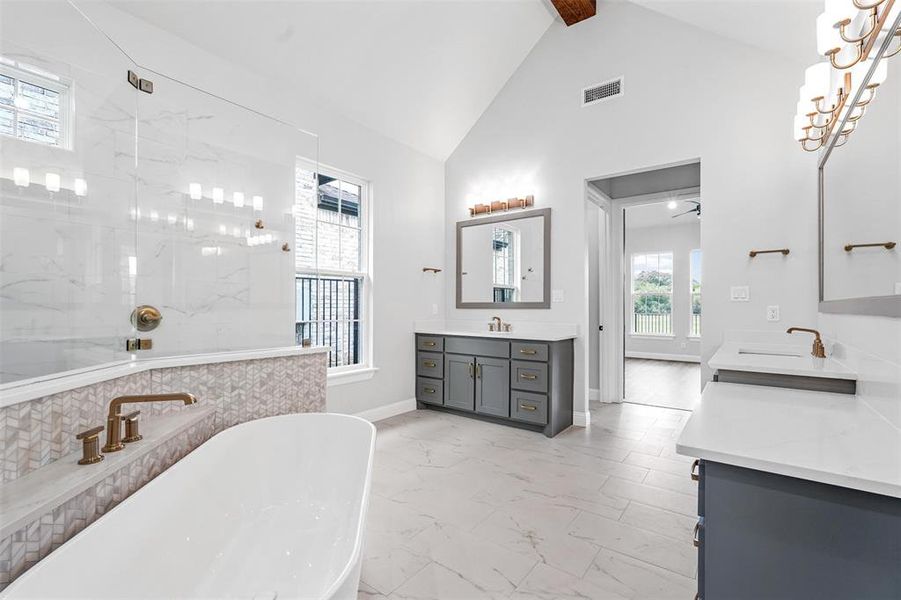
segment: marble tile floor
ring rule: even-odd
[[[689,410],[700,400],[701,390],[700,367],[698,363],[644,359],[625,358],[624,397],[627,402],[670,408]]]
[[[359,599],[406,600],[509,598],[520,600],[694,598],[697,554],[691,542],[696,516],[696,484],[689,479],[690,459],[675,454],[675,441],[690,412],[632,404],[594,405],[591,409],[591,428],[572,428],[553,439],[534,433],[425,409],[378,422],[378,438]]]

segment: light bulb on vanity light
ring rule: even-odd
[[[233,203],[236,208],[243,208],[245,203],[245,198],[243,192],[233,192]]]
[[[16,186],[23,187],[28,187],[30,184],[30,174],[29,170],[25,168],[15,167],[13,170],[13,180]]]
[[[86,180],[77,177],[74,181],[74,192],[76,196],[82,197],[86,195],[87,191],[87,185]]]
[[[220,224],[218,230],[220,235],[227,235],[227,229],[226,225],[222,224]]]
[[[212,188],[212,198],[214,204],[224,204],[224,189],[217,187]]]
[[[252,202],[253,210],[258,212],[263,210],[263,200],[262,196],[252,196]]]
[[[666,205],[669,210],[674,210],[678,207],[678,203],[674,200],[670,200]]]
[[[196,200],[200,200],[202,197],[202,189],[201,184],[197,183],[189,183],[189,194],[191,199]]]
[[[60,192],[60,175],[55,173],[45,173],[45,187],[47,191],[54,192]]]

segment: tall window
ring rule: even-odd
[[[515,232],[505,227],[494,227],[492,236],[493,252],[492,256],[493,264],[493,292],[494,302],[515,302],[517,298],[517,287],[516,283],[517,275],[515,271],[516,261],[515,254],[518,250],[516,243],[517,236]]]
[[[295,330],[296,341],[299,345],[307,338],[315,345],[330,346],[329,367],[345,367],[366,364],[364,353],[365,298],[369,286],[366,217],[368,190],[366,182],[340,172],[319,172],[305,163],[299,163],[296,173],[296,195],[295,204],[296,228],[295,255],[297,316]]]
[[[0,65],[0,133],[26,141],[67,148],[68,98],[69,89],[50,74],[40,74],[8,65],[4,63]]]
[[[699,337],[701,334],[701,293],[702,271],[702,252],[699,248],[691,251],[690,256],[690,275],[691,305],[689,335],[691,337]]]
[[[639,335],[673,335],[672,320],[673,260],[672,252],[647,254],[634,254],[631,258],[632,333]]]

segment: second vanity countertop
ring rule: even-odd
[[[857,373],[833,358],[817,358],[812,356],[808,347],[802,348],[798,346],[751,343],[744,343],[734,341],[724,343],[708,361],[708,366],[715,370],[724,370],[743,371],[836,379],[857,380]]]
[[[531,323],[513,324],[513,330],[509,332],[492,332],[488,330],[488,323],[424,322],[414,324],[414,333],[442,336],[454,336],[492,338],[510,340],[529,340],[553,342],[576,338],[578,334],[578,326],[567,324],[549,324]]]
[[[901,430],[891,424],[858,396],[738,384],[710,382],[706,386],[701,399],[682,432],[676,446],[679,454],[731,465],[895,497],[901,499]]]

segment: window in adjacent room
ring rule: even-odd
[[[690,290],[691,294],[690,298],[691,302],[689,337],[700,337],[701,333],[701,293],[702,271],[702,252],[699,248],[691,251],[690,256]]]
[[[672,318],[673,262],[673,252],[661,252],[659,253],[633,254],[631,258],[631,282],[632,304],[631,333],[635,335],[673,335]]]
[[[0,65],[0,134],[30,142],[65,148],[70,148],[68,127],[70,119],[69,110],[69,87],[52,74],[25,69],[10,65],[5,59]]]
[[[368,183],[343,172],[317,168],[299,161],[296,173],[295,224],[296,319],[295,330],[296,344],[308,339],[315,345],[330,346],[329,368],[348,368],[368,365],[365,341],[370,334],[365,316],[369,289],[367,238]]]
[[[518,294],[517,275],[516,270],[517,234],[511,229],[497,225],[493,230],[492,240],[493,250],[492,258],[493,262],[493,302],[516,302]]]

